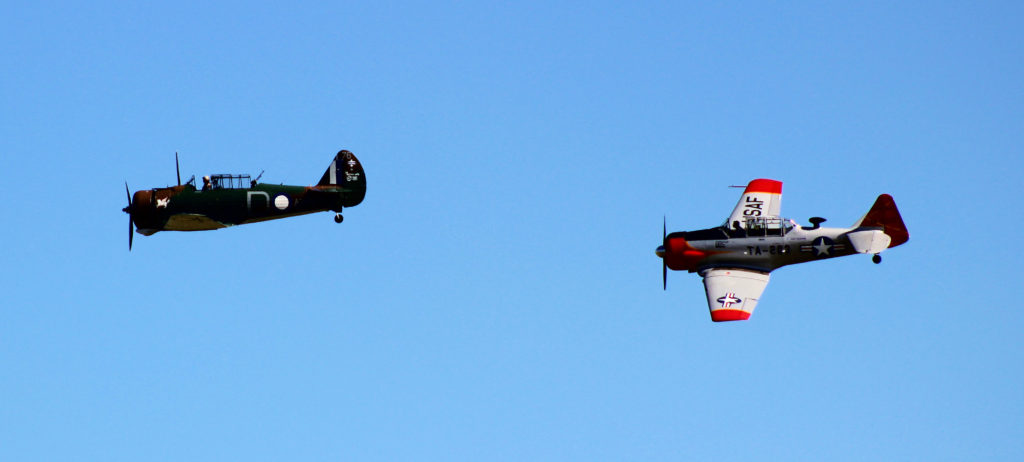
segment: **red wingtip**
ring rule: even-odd
[[[782,194],[782,182],[770,179],[756,179],[751,181],[745,189],[744,193],[750,193],[754,192],[776,194]]]
[[[748,320],[751,314],[751,313],[742,310],[722,309],[711,311],[711,315],[712,321],[717,322]]]

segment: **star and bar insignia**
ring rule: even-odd
[[[845,244],[837,244],[831,239],[824,236],[820,236],[814,240],[811,244],[807,244],[801,245],[800,250],[803,252],[813,252],[815,257],[827,257],[834,256],[834,252],[840,252],[845,250]]]

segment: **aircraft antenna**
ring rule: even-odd
[[[181,185],[180,176],[180,168],[178,158],[178,154],[177,150],[175,154],[176,162],[176,163],[177,185],[180,186]]]
[[[263,175],[265,172],[265,170],[263,170],[253,181],[254,184],[259,181],[259,180]]]

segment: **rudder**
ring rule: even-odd
[[[873,205],[866,215],[857,222],[854,227],[869,227],[881,228],[892,239],[888,247],[891,248],[903,244],[909,240],[909,233],[892,197],[887,194],[880,194]]]
[[[316,186],[340,186],[343,192],[345,207],[351,207],[360,203],[365,196],[366,184],[365,172],[360,162],[352,152],[345,150],[340,150]]]

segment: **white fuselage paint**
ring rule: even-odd
[[[849,236],[856,233],[875,232],[871,230],[859,230],[855,228],[828,228],[806,229],[796,225],[783,235],[772,235],[737,237],[726,239],[689,241],[690,245],[699,250],[707,251],[710,255],[700,265],[705,268],[724,267],[748,268],[768,272],[783,266],[858,253],[878,253],[885,249],[878,245],[873,245],[858,249],[851,242]]]

